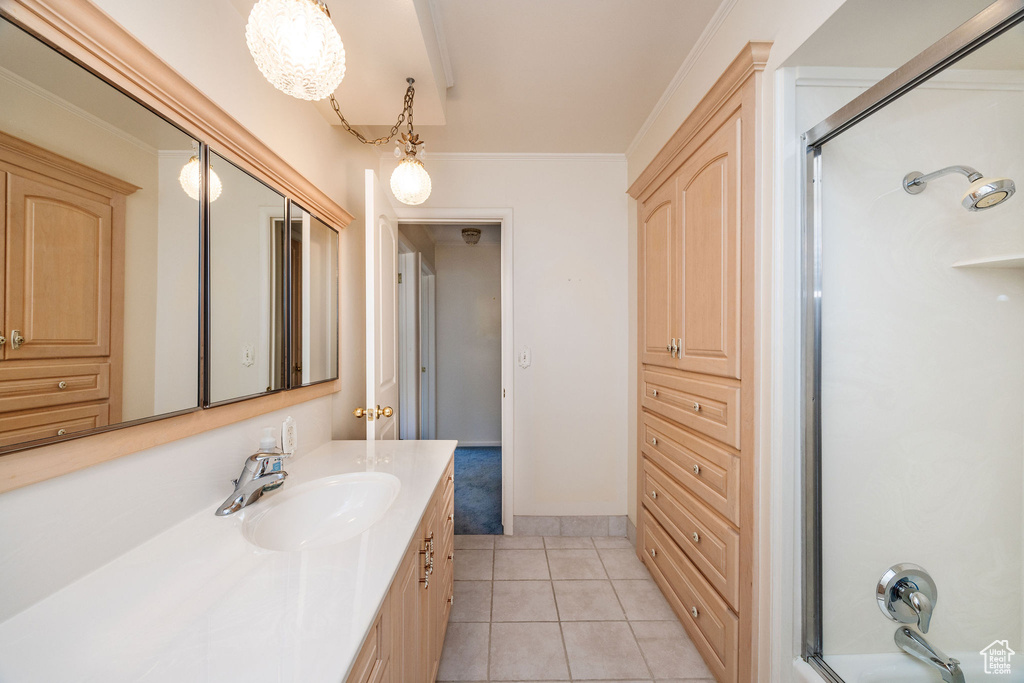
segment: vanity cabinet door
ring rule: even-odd
[[[426,592],[421,581],[424,574],[423,556],[420,552],[422,526],[406,552],[391,589],[392,633],[391,676],[394,681],[414,683],[423,680],[426,675],[423,620],[423,599],[422,594]]]

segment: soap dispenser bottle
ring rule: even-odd
[[[256,455],[266,458],[267,462],[265,468],[265,472],[280,472],[282,469],[282,460],[283,452],[277,445],[277,440],[274,427],[264,427],[259,443],[259,448]],[[272,491],[283,485],[283,480],[264,487],[264,492]],[[275,456],[277,457],[266,457],[267,455]]]

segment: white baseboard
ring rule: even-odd
[[[475,447],[499,447],[502,445],[501,441],[458,441],[458,447],[464,447],[468,448]]]

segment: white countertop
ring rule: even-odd
[[[283,465],[290,475],[281,491],[306,481],[341,473],[371,471],[394,473],[402,484],[396,499],[384,516],[363,534],[337,545],[297,553],[268,551],[246,542],[240,528],[247,510],[225,518],[213,515],[222,500],[42,601],[0,625],[0,682],[211,682],[251,682],[342,683],[388,589],[425,508],[456,446],[456,441],[334,441]],[[277,492],[251,506],[254,512]]]

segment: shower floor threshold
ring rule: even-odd
[[[1024,269],[1024,253],[1016,253],[959,261],[953,264],[952,267],[957,268],[981,268]]]

